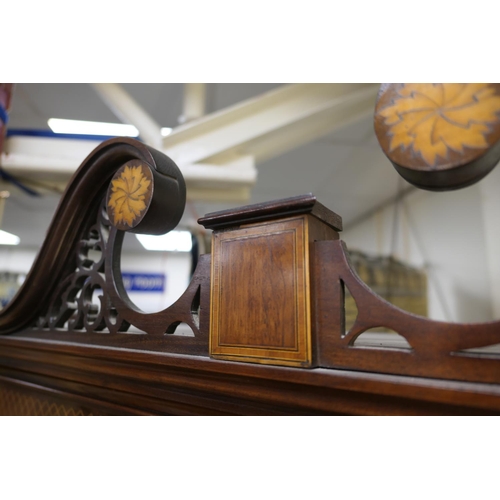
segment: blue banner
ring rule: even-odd
[[[165,274],[147,273],[122,273],[122,277],[124,286],[127,291],[136,292],[164,292],[166,279]]]

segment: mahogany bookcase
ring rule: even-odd
[[[342,218],[321,204],[312,194],[208,214],[198,222],[213,232],[211,254],[201,256],[189,286],[179,300],[163,311],[149,314],[139,310],[127,296],[120,271],[121,247],[125,231],[162,234],[176,226],[184,210],[186,189],[178,167],[166,156],[134,139],[106,140],[88,156],[72,179],[60,203],[36,261],[16,297],[0,314],[0,414],[7,415],[265,415],[487,415],[500,413],[500,353],[483,349],[500,343],[500,323],[450,324],[416,316],[395,307],[371,291],[352,269],[347,249],[340,237]],[[407,340],[409,347],[359,345],[356,341],[364,331],[382,327],[395,331]],[[345,329],[344,295],[347,288],[357,304],[358,314],[352,328]],[[192,329],[192,336],[178,334],[177,329],[182,322]]]

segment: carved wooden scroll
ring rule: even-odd
[[[208,309],[209,291],[208,286],[209,260],[206,256],[201,258],[190,285],[181,298],[166,310],[151,315],[141,311],[129,300],[123,284],[120,267],[121,248],[125,231],[162,234],[176,227],[184,210],[186,193],[184,180],[176,165],[165,155],[132,139],[114,139],[105,142],[93,151],[74,175],[61,201],[48,232],[46,240],[29,275],[19,292],[10,305],[0,313],[0,333],[5,334],[23,331],[19,335],[101,345],[122,346],[155,350],[177,352],[187,349],[196,354],[205,353],[208,340],[208,318],[200,312]],[[188,324],[194,332],[194,338],[172,335],[180,322]],[[129,333],[131,324],[135,327],[135,333]]]

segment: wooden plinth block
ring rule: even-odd
[[[311,194],[301,197],[245,207],[236,210],[209,214],[198,221],[206,227],[214,228],[212,251],[210,353],[214,358],[270,364],[309,367],[314,366],[311,314],[309,243],[316,240],[339,239],[337,230],[341,230],[341,218],[318,203]]]

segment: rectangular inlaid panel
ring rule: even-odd
[[[212,285],[211,356],[219,358],[275,364],[307,366],[311,363],[310,318],[309,309],[309,271],[308,258],[307,215],[284,220],[257,224],[229,231],[214,233]]]

